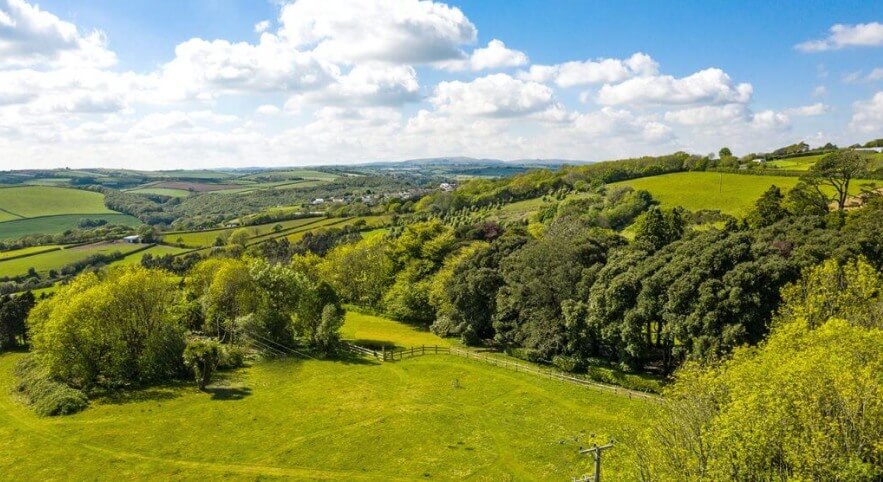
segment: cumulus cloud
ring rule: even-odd
[[[721,106],[711,105],[701,106],[674,111],[666,112],[664,116],[666,121],[688,126],[714,125],[724,123],[733,122],[742,119],[746,119],[750,117],[750,113],[744,104],[727,104]]]
[[[493,39],[488,43],[487,47],[475,49],[468,59],[464,59],[448,61],[438,63],[438,66],[446,70],[455,71],[469,70],[476,71],[522,66],[529,62],[528,56],[524,53],[520,51],[507,48],[504,42],[497,39]]]
[[[264,20],[259,22],[254,25],[254,31],[257,33],[263,33],[269,30],[270,26],[270,21],[268,20]]]
[[[83,35],[74,24],[62,20],[53,14],[21,0],[0,0],[0,66],[28,66],[48,62],[59,64],[102,67],[112,65],[116,62],[116,57],[106,46],[106,38],[102,32],[96,31]]]
[[[404,0],[299,0],[283,7],[279,16],[280,28],[279,34],[297,48],[311,50],[319,58],[335,62],[351,63],[363,61],[377,61],[408,64],[421,64],[466,58],[460,47],[472,43],[476,40],[477,29],[458,8],[434,1]]]
[[[429,100],[439,112],[490,117],[516,117],[539,113],[554,108],[556,104],[552,89],[540,83],[523,81],[504,74],[495,74],[478,78],[470,82],[454,81],[439,83],[434,94]]]
[[[883,24],[875,22],[856,24],[857,25],[837,24],[833,25],[829,30],[829,34],[825,39],[810,40],[796,45],[795,48],[801,52],[811,53],[842,49],[847,47],[870,46],[883,46]]]
[[[234,43],[224,40],[209,41],[197,38],[191,39],[180,44],[175,48],[175,58],[163,66],[159,75],[160,90],[170,99],[209,98],[217,93],[242,92],[286,92],[313,89],[326,85],[339,75],[339,70],[335,65],[319,61],[311,54],[297,51],[274,35],[265,32],[257,45],[244,42]]]
[[[830,111],[830,106],[820,102],[809,105],[791,108],[785,110],[784,113],[788,115],[797,116],[804,116],[808,117],[821,115]]]
[[[870,100],[855,102],[853,105],[853,113],[850,123],[850,127],[856,131],[864,133],[879,132],[883,131],[883,91],[879,91]]]
[[[751,84],[747,83],[734,84],[728,74],[717,68],[709,68],[682,78],[675,78],[670,75],[635,77],[618,84],[606,84],[598,91],[597,100],[602,105],[621,105],[625,104],[650,105],[707,103],[711,104],[746,103],[750,101],[753,91]]]
[[[380,64],[361,64],[354,67],[346,74],[339,77],[325,88],[294,96],[286,104],[287,110],[299,110],[304,104],[323,105],[338,105],[361,106],[381,105],[394,106],[419,100],[419,84],[415,70],[411,66]]]
[[[617,83],[636,76],[650,76],[658,73],[658,63],[648,55],[639,52],[626,59],[619,59],[607,58],[583,61],[575,61],[554,65],[532,65],[528,71],[518,73],[520,79],[544,83],[552,82],[561,87],[568,87],[607,83]]]

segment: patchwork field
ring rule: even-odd
[[[43,245],[41,246],[34,246],[18,249],[0,252],[0,261],[7,260],[11,258],[15,258],[34,255],[43,252],[55,250],[61,247],[58,245]]]
[[[71,247],[60,250],[56,250],[30,256],[0,261],[0,277],[8,276],[12,277],[25,274],[33,267],[40,275],[46,274],[51,269],[59,270],[66,265],[83,260],[94,254],[109,254],[117,251],[124,254],[144,248],[144,245],[117,242],[113,243],[99,243],[77,247]]]
[[[719,210],[723,213],[738,216],[746,215],[760,195],[772,185],[776,185],[785,193],[798,183],[800,178],[785,176],[746,175],[710,172],[684,172],[636,179],[611,184],[611,186],[628,185],[636,189],[643,189],[648,191],[666,207],[681,206],[689,210]],[[859,193],[862,186],[873,181],[858,181],[853,183],[850,190],[854,193]]]
[[[192,480],[218,479],[251,480],[270,478],[305,480],[567,480],[590,471],[590,458],[578,454],[578,447],[622,437],[625,431],[639,423],[647,402],[444,355],[431,355],[384,364],[357,359],[343,361],[291,360],[260,362],[226,375],[202,394],[190,386],[165,386],[135,392],[126,397],[100,400],[78,415],[41,420],[8,394],[13,383],[11,371],[20,354],[0,355],[0,453],[0,472],[14,480],[170,478]],[[432,336],[383,319],[350,314],[343,331],[364,338],[376,338],[404,345]],[[605,452],[604,473],[608,480],[621,480],[628,456],[625,449]]]
[[[17,218],[28,218],[66,214],[103,214],[115,212],[104,206],[103,194],[99,193],[81,190],[43,186],[24,186],[0,188],[0,210]]]
[[[75,189],[46,186],[18,186],[0,188],[0,240],[12,239],[32,234],[57,234],[67,230],[77,228],[80,221],[84,219],[105,219],[108,223],[135,226],[141,224],[136,218],[112,211],[104,205],[104,196],[100,193]]]
[[[78,214],[47,216],[25,219],[18,219],[0,223],[0,240],[13,239],[34,234],[60,234],[67,230],[76,229],[80,221],[87,218],[95,220],[100,219],[106,220],[108,224],[114,224],[130,226],[138,226],[142,224],[137,218],[124,214],[115,213],[96,215],[90,214],[84,215]]]
[[[179,232],[173,232],[164,235],[163,241],[170,244],[181,244],[192,247],[203,247],[212,246],[218,237],[226,238],[234,231],[241,228],[225,228],[223,229],[217,229],[201,231]],[[329,219],[321,217],[311,217],[305,218],[283,221],[262,224],[244,227],[252,237],[273,233],[276,226],[280,226],[282,231],[293,229],[309,225],[319,225]]]

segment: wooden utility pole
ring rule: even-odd
[[[594,460],[594,475],[591,482],[601,482],[601,460],[603,451],[611,448],[615,445],[612,442],[602,446],[595,444],[591,447],[586,449],[580,449],[578,453],[583,454],[592,453]]]

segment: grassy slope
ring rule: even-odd
[[[239,228],[228,228],[221,229],[175,233],[166,234],[163,239],[168,243],[178,243],[179,237],[185,245],[194,247],[211,246],[217,237],[224,234],[228,235]],[[273,231],[273,227],[279,224],[285,229],[295,228],[301,226],[325,223],[325,219],[320,217],[312,217],[291,220],[274,222],[251,226],[243,227],[253,236],[264,235]]]
[[[109,224],[116,224],[130,226],[138,226],[142,224],[137,218],[123,214],[71,214],[67,215],[48,216],[26,219],[13,220],[0,223],[0,240],[13,239],[33,234],[59,234],[70,229],[77,229],[79,221],[85,218],[92,219],[102,219],[107,220]]]
[[[52,269],[58,270],[68,264],[82,260],[93,254],[102,253],[107,254],[118,251],[124,254],[144,247],[143,245],[122,243],[100,244],[64,249],[11,260],[0,261],[0,276],[16,276],[27,273],[32,266],[38,273],[43,274]]]
[[[610,186],[627,185],[648,191],[665,206],[679,206],[695,211],[703,209],[718,210],[724,213],[739,216],[746,215],[760,195],[773,184],[780,187],[784,194],[800,180],[796,177],[733,174],[710,172],[684,172],[636,179],[612,184]],[[850,192],[858,193],[862,184],[873,181],[852,182]]]
[[[23,187],[13,187],[0,189],[0,206],[3,210],[26,218],[64,214],[105,214],[114,212],[105,207],[102,194],[88,191],[44,186],[25,186]]]
[[[449,356],[428,356],[383,365],[356,360],[348,362],[291,360],[259,363],[232,374],[205,393],[177,386],[141,391],[125,400],[102,400],[76,416],[41,420],[7,394],[13,382],[9,373],[18,354],[0,355],[0,454],[0,472],[15,480],[142,478],[204,479],[221,477],[254,480],[265,476],[305,480],[463,480],[561,480],[587,472],[589,460],[577,454],[578,445],[622,436],[623,430],[639,421],[645,402],[519,373]],[[373,334],[405,344],[424,334],[406,328],[390,329],[391,322],[350,314],[345,331],[376,330]],[[614,481],[625,463],[623,450],[605,454],[605,475]],[[451,387],[456,378],[461,389]]]
[[[157,188],[146,187],[144,188],[138,188],[125,191],[134,194],[151,194],[167,196],[174,197],[185,197],[191,194],[189,191],[181,189]]]
[[[34,246],[0,252],[0,261],[6,260],[10,258],[18,257],[28,255],[34,255],[41,252],[54,250],[59,245],[44,245],[40,246]]]

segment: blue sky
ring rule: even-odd
[[[509,159],[544,157],[597,160],[684,150],[706,153],[728,144],[737,154],[770,149],[794,142],[849,144],[883,136],[883,12],[875,2],[620,2],[493,0],[435,2],[411,0],[320,0],[276,1],[192,0],[164,1],[52,0],[29,4],[24,0],[0,0],[0,93],[0,150],[0,169],[70,166],[108,166],[154,168],[316,164],[455,155]]]

